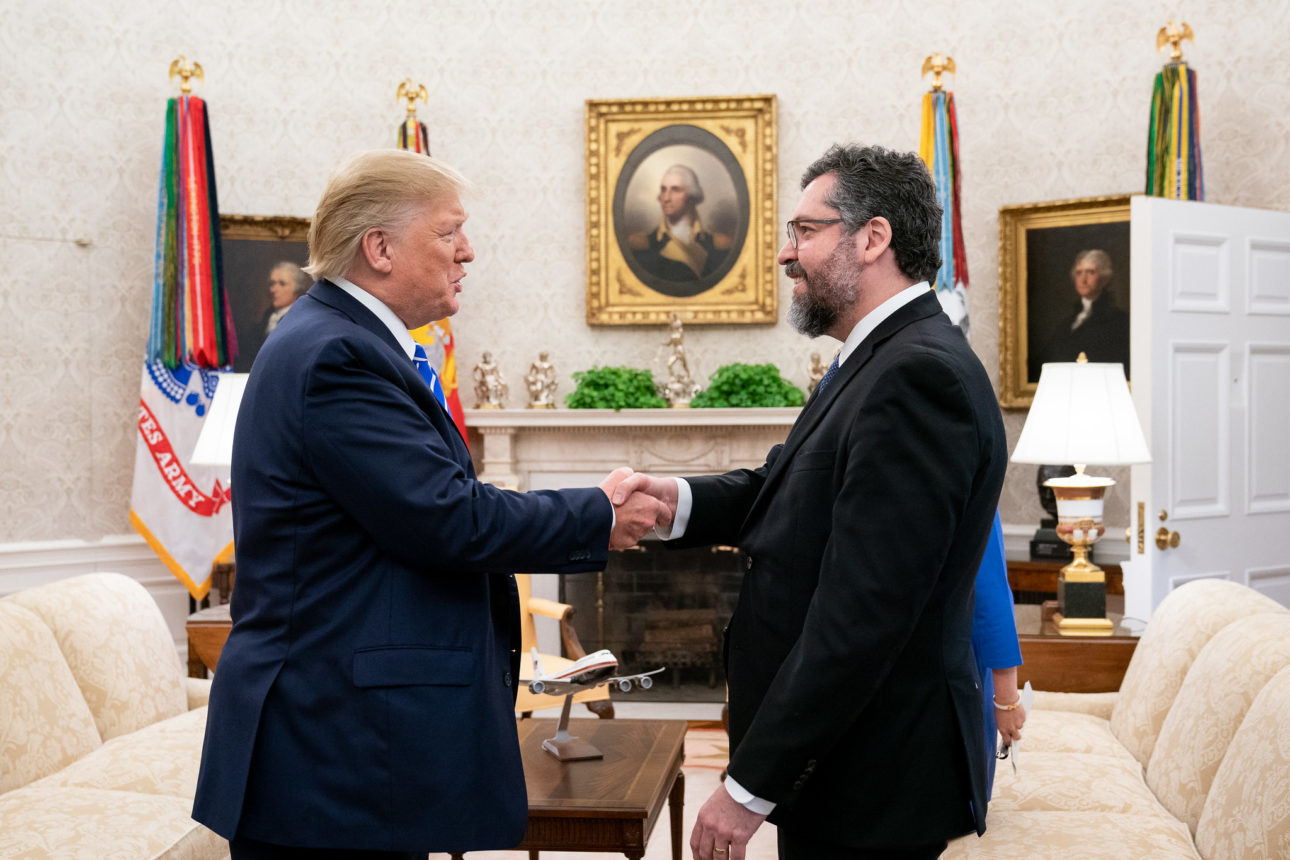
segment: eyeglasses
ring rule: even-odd
[[[799,240],[798,233],[798,225],[807,224],[827,225],[829,224],[840,223],[845,219],[837,218],[830,219],[797,219],[786,221],[788,240],[795,249],[798,247]]]

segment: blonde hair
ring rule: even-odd
[[[332,174],[320,200],[308,234],[309,265],[303,269],[317,279],[345,276],[353,263],[365,231],[375,227],[397,231],[406,225],[418,208],[469,188],[469,182],[451,166],[426,155],[400,150],[389,149],[362,152],[347,159]]]

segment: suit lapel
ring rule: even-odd
[[[361,303],[346,292],[328,281],[318,281],[310,288],[307,295],[343,314],[356,324],[377,336],[399,354],[407,357],[401,345],[381,320]]]
[[[865,338],[838,369],[830,383],[823,392],[816,391],[805,405],[784,443],[784,447],[769,473],[741,528],[741,532],[769,498],[772,490],[789,466],[796,452],[819,424],[823,418],[872,357],[877,347],[903,329],[916,322],[942,312],[940,303],[930,291],[927,295],[921,296],[898,309]]]
[[[416,377],[418,383],[430,389],[404,351],[402,346],[382,321],[360,302],[343,290],[328,281],[322,280],[315,283],[306,294],[349,318],[353,322],[378,337],[406,362],[410,375]],[[458,461],[465,465],[468,473],[473,478],[473,464],[461,433],[450,413],[439,404],[437,398],[430,392],[434,405],[433,410],[426,410],[432,421],[451,446]]]

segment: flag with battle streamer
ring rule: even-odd
[[[413,339],[423,347],[431,364],[435,368],[444,391],[449,411],[464,441],[467,437],[464,413],[460,397],[455,354],[455,344],[449,317],[410,330]],[[430,155],[427,127],[417,119],[415,113],[415,100],[428,101],[428,92],[424,86],[413,85],[410,79],[400,84],[395,99],[407,101],[408,108],[406,120],[399,126],[398,143],[400,149]]]
[[[937,296],[950,319],[961,327],[966,335],[971,334],[966,289],[970,283],[962,227],[960,158],[954,95],[940,88],[940,75],[943,70],[953,71],[952,59],[946,58],[948,64],[938,69],[932,91],[923,95],[919,152],[933,178],[938,200],[942,208],[942,219],[940,243],[941,265],[937,275],[935,287]]]
[[[1183,62],[1174,62],[1164,66],[1154,79],[1147,149],[1146,194],[1173,199],[1204,201],[1203,165],[1200,144],[1200,113],[1198,101],[1196,71]]]
[[[199,467],[188,464],[221,374],[218,369],[229,367],[238,352],[230,308],[223,286],[214,163],[205,102],[196,96],[184,95],[168,101],[158,197],[158,215],[150,329],[142,375],[137,423],[138,434],[130,513],[131,524],[195,600],[205,597],[211,586],[211,564],[228,555],[233,542],[228,467]]]

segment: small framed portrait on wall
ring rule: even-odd
[[[587,189],[588,270],[587,321],[592,324],[648,324],[668,322],[674,312],[693,323],[775,322],[776,316],[775,231],[775,96],[750,97],[587,101]]]
[[[1029,407],[1044,362],[1072,362],[1082,353],[1092,362],[1117,362],[1124,365],[1126,378],[1132,379],[1129,357],[1130,259],[1130,195],[1119,195],[1000,207],[1000,324],[1001,406]]]
[[[302,271],[308,260],[307,238],[310,219],[282,216],[222,215],[220,221],[222,257],[225,287],[229,297],[238,344],[238,351],[233,367],[235,372],[247,372],[267,337],[297,299],[306,292],[314,279]]]

